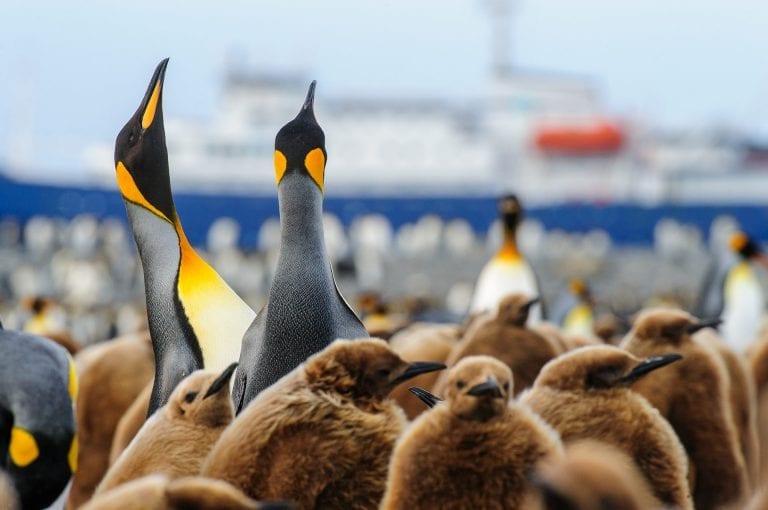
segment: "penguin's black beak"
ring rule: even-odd
[[[305,101],[301,109],[307,111],[307,110],[312,111],[313,109],[314,98],[316,85],[316,80],[313,80],[310,85],[308,91]]]
[[[316,80],[313,80],[310,85],[306,98],[298,115],[296,119],[306,118],[310,123],[317,124],[314,112],[314,101],[316,84]]]
[[[427,407],[432,408],[439,402],[443,400],[430,392],[420,387],[415,386],[409,388],[409,391],[421,400]]]
[[[204,399],[216,394],[225,387],[227,386],[238,364],[236,362],[229,365],[222,373],[218,378],[214,380],[204,396]]]
[[[485,382],[476,385],[468,390],[467,394],[476,397],[484,397],[488,396],[494,398],[502,398],[503,396],[501,389],[499,386],[497,381],[492,377],[488,377]]]
[[[723,321],[719,318],[714,319],[709,319],[701,320],[696,323],[691,325],[686,328],[686,332],[689,334],[693,334],[705,328],[710,327],[716,329]]]
[[[415,362],[410,364],[406,370],[399,376],[391,382],[391,386],[393,387],[405,381],[413,378],[421,374],[444,369],[447,367],[442,363],[434,362]]]
[[[530,300],[521,307],[521,310],[526,313],[530,312],[531,307],[538,303],[539,303],[540,299],[539,297],[535,297]]]
[[[142,130],[148,130],[153,124],[158,112],[161,108],[161,97],[165,74],[169,59],[167,58],[161,61],[156,68],[145,95],[137,112],[141,123]]]
[[[666,354],[647,358],[633,368],[631,372],[617,380],[617,383],[628,385],[630,385],[642,377],[655,370],[682,359],[682,355],[675,353],[669,353],[671,354]]]

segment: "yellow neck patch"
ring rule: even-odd
[[[176,227],[180,243],[181,260],[179,271],[177,291],[186,316],[196,336],[203,355],[204,368],[215,370],[222,370],[238,359],[244,333],[254,319],[255,315],[251,308],[234,292],[211,266],[198,255],[187,239],[179,223]]]
[[[155,86],[153,90],[147,105],[142,116],[141,124],[143,129],[147,129],[151,125],[154,120],[159,99],[159,95],[161,87],[160,81],[158,81]]]
[[[287,168],[287,160],[284,154],[280,150],[275,150],[274,157],[274,163],[275,171],[276,183],[279,184],[283,177]]]
[[[496,254],[495,258],[501,261],[509,263],[517,263],[521,261],[522,257],[518,250],[514,241],[505,241],[500,250]]]
[[[594,321],[593,314],[591,308],[585,304],[581,303],[572,308],[568,313],[563,322],[563,330],[569,333],[574,333],[591,332]]]
[[[12,461],[17,467],[26,467],[38,458],[39,454],[39,450],[33,435],[24,429],[17,427],[12,427],[9,449],[9,454]]]
[[[321,148],[315,148],[309,152],[305,158],[304,164],[306,169],[322,192],[324,188],[324,179],[325,157]]]
[[[68,454],[68,463],[70,467],[72,473],[75,473],[77,469],[78,463],[79,446],[78,441],[76,433],[73,437]]]
[[[68,357],[69,372],[68,375],[68,389],[73,405],[75,404],[78,392],[78,378],[73,360],[69,355]]]
[[[136,185],[135,182],[122,161],[118,161],[116,168],[118,186],[122,195],[126,200],[139,205],[147,209],[157,216],[171,223],[173,223],[167,216],[154,206],[148,202]]]

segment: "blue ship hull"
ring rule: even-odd
[[[768,209],[762,205],[667,205],[655,207],[627,204],[596,205],[592,204],[569,204],[528,208],[526,217],[538,220],[548,229],[560,229],[570,232],[585,232],[592,229],[604,229],[618,245],[648,245],[652,243],[654,227],[660,219],[669,218],[698,227],[706,234],[713,219],[722,214],[729,214],[741,223],[743,229],[759,239],[765,239],[768,222]],[[360,215],[377,213],[387,217],[395,229],[428,214],[434,214],[446,220],[464,218],[477,232],[485,233],[496,217],[496,196],[464,196],[446,195],[352,196],[330,195],[325,198],[325,211],[336,215],[346,227]],[[61,186],[14,181],[0,174],[0,218],[11,217],[23,222],[36,215],[70,219],[80,214],[91,214],[99,218],[111,217],[127,222],[124,207],[118,191],[94,187]],[[241,226],[241,247],[248,249],[256,247],[259,228],[265,219],[278,216],[277,194],[264,196],[176,193],[174,199],[190,241],[195,244],[203,244],[209,227],[218,218],[227,216],[235,219]]]

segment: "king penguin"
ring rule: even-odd
[[[578,278],[574,278],[569,281],[567,289],[555,304],[552,316],[553,321],[561,326],[563,333],[579,335],[594,336],[594,300],[590,288],[584,280]]]
[[[76,467],[78,451],[73,406],[77,390],[77,377],[73,361],[64,348],[46,338],[0,328],[0,453],[2,460],[0,468],[6,472],[13,484],[24,509],[39,509],[51,505],[63,491]]]
[[[481,271],[476,284],[474,293],[470,306],[469,313],[474,314],[496,310],[501,300],[506,296],[512,293],[520,293],[531,296],[540,296],[541,294],[536,276],[531,266],[519,251],[517,244],[517,230],[523,215],[522,205],[515,195],[510,194],[502,197],[498,203],[498,208],[503,230],[503,241],[502,246]],[[542,305],[538,304],[531,309],[530,320],[532,324],[542,321]]]
[[[280,249],[275,274],[266,303],[243,337],[241,355],[233,392],[233,400],[238,413],[260,392],[337,338],[360,338],[369,336],[363,325],[337,289],[325,246],[322,222],[322,208],[325,166],[327,158],[324,133],[316,120],[313,108],[315,84],[313,80],[301,110],[296,117],[280,129],[275,140],[274,162],[278,192],[281,233]]]
[[[205,368],[220,371],[238,359],[242,337],[256,314],[193,249],[184,232],[172,199],[162,111],[163,84],[168,58],[157,66],[144,97],[138,109],[117,136],[115,151],[116,176],[143,267],[149,326],[155,357],[156,369],[153,389],[148,410],[150,415],[165,403],[178,382],[195,370]]]
[[[768,259],[756,241],[743,232],[735,232],[730,236],[729,245],[731,254],[736,256],[724,260],[717,269],[711,272],[704,283],[695,312],[700,317],[721,317],[723,322],[719,329],[723,338],[729,346],[738,352],[743,352],[757,337],[765,308],[765,296],[755,271],[755,263],[768,268]]]

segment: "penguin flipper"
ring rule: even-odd
[[[248,403],[256,394],[253,388],[248,386],[249,381],[252,387],[259,378],[258,369],[259,356],[264,346],[264,339],[266,331],[266,320],[268,313],[268,302],[257,314],[243,335],[238,364],[234,378],[234,382],[231,396],[236,416],[246,407]],[[253,377],[248,377],[250,372]]]
[[[331,269],[331,275],[336,295],[342,307],[342,311],[347,315],[345,322],[353,328],[357,329],[358,326],[364,336],[369,336],[361,320],[341,293],[338,287],[332,268]]]

